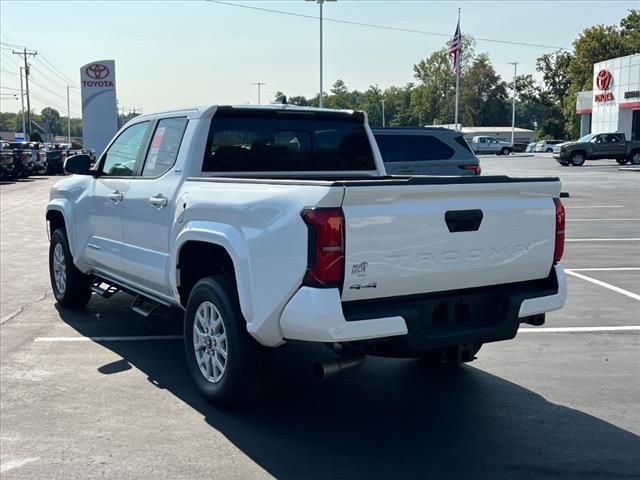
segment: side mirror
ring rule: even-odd
[[[92,175],[93,173],[91,169],[92,164],[92,160],[90,156],[85,154],[81,154],[77,155],[74,155],[67,158],[64,163],[64,170],[66,173],[84,175]]]

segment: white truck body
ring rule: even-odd
[[[296,115],[354,118],[355,113],[304,109],[282,105],[265,107],[208,107],[137,117],[122,128],[116,139],[132,127],[147,128],[144,146],[128,176],[99,174],[114,139],[97,165],[97,173],[69,177],[54,185],[46,214],[53,228],[63,222],[74,264],[79,270],[163,304],[184,308],[188,294],[184,289],[185,268],[180,259],[182,249],[192,241],[221,247],[231,259],[240,308],[249,333],[264,346],[277,346],[290,339],[320,342],[347,342],[405,336],[412,330],[405,299],[424,298],[426,303],[456,297],[462,303],[468,292],[472,311],[509,289],[513,313],[504,317],[499,333],[485,325],[462,332],[466,339],[475,332],[479,342],[513,337],[520,323],[563,306],[567,292],[562,266],[555,260],[557,207],[554,199],[561,193],[558,179],[511,179],[507,177],[388,177],[365,117],[358,117],[368,140],[374,167],[363,170],[286,172],[203,172],[203,160],[209,147],[210,129],[226,115],[265,115],[286,112],[295,121]],[[311,233],[301,214],[304,210],[330,208],[343,214],[342,280],[334,285],[309,285],[305,280],[311,261]],[[185,126],[173,164],[160,176],[144,176],[140,163],[150,164],[161,120],[183,118]],[[233,155],[244,155],[242,148],[234,146]]]
[[[493,137],[487,136],[474,136],[469,144],[470,147],[475,154],[509,154],[512,149],[512,145],[507,142],[499,141]]]

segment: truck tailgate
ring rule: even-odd
[[[381,181],[346,184],[343,202],[345,221],[345,276],[342,301],[350,301],[446,291],[546,278],[552,266],[555,241],[555,209],[553,198],[560,195],[560,182],[555,179],[526,180],[503,177],[477,177],[477,181],[460,181],[453,178],[436,180],[413,178],[408,182]]]

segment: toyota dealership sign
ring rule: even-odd
[[[115,81],[115,60],[105,60],[90,63],[81,67],[82,116],[83,122],[83,137],[84,147],[95,149],[97,156],[102,153],[111,139],[117,131],[118,127]]]

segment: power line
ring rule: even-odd
[[[66,101],[66,97],[65,97],[54,92],[45,87],[37,82],[33,80],[32,79],[32,83],[38,86],[49,93],[61,99],[62,100]],[[75,106],[80,107],[80,105],[74,102],[69,102],[71,103]]]
[[[12,50],[12,53],[22,57],[24,61],[25,83],[26,89],[27,109],[28,131],[30,136],[32,131],[30,102],[29,79],[29,69],[28,58],[37,56],[38,52],[36,51],[29,51],[25,46],[22,51],[23,52]],[[22,84],[22,78],[21,80],[21,86]]]
[[[451,38],[450,34],[407,28],[345,20],[335,19],[325,17],[324,20],[330,22],[351,25],[388,30],[449,38]],[[316,16],[254,6],[240,4],[218,0],[203,0],[207,2],[265,12],[304,18],[318,20]],[[474,37],[476,41],[533,47],[568,50],[566,47],[553,46],[540,44],[502,40]]]
[[[42,55],[41,54],[41,59],[44,65],[55,73],[63,80],[69,84],[73,86],[78,86],[77,82],[74,81],[65,75]]]

